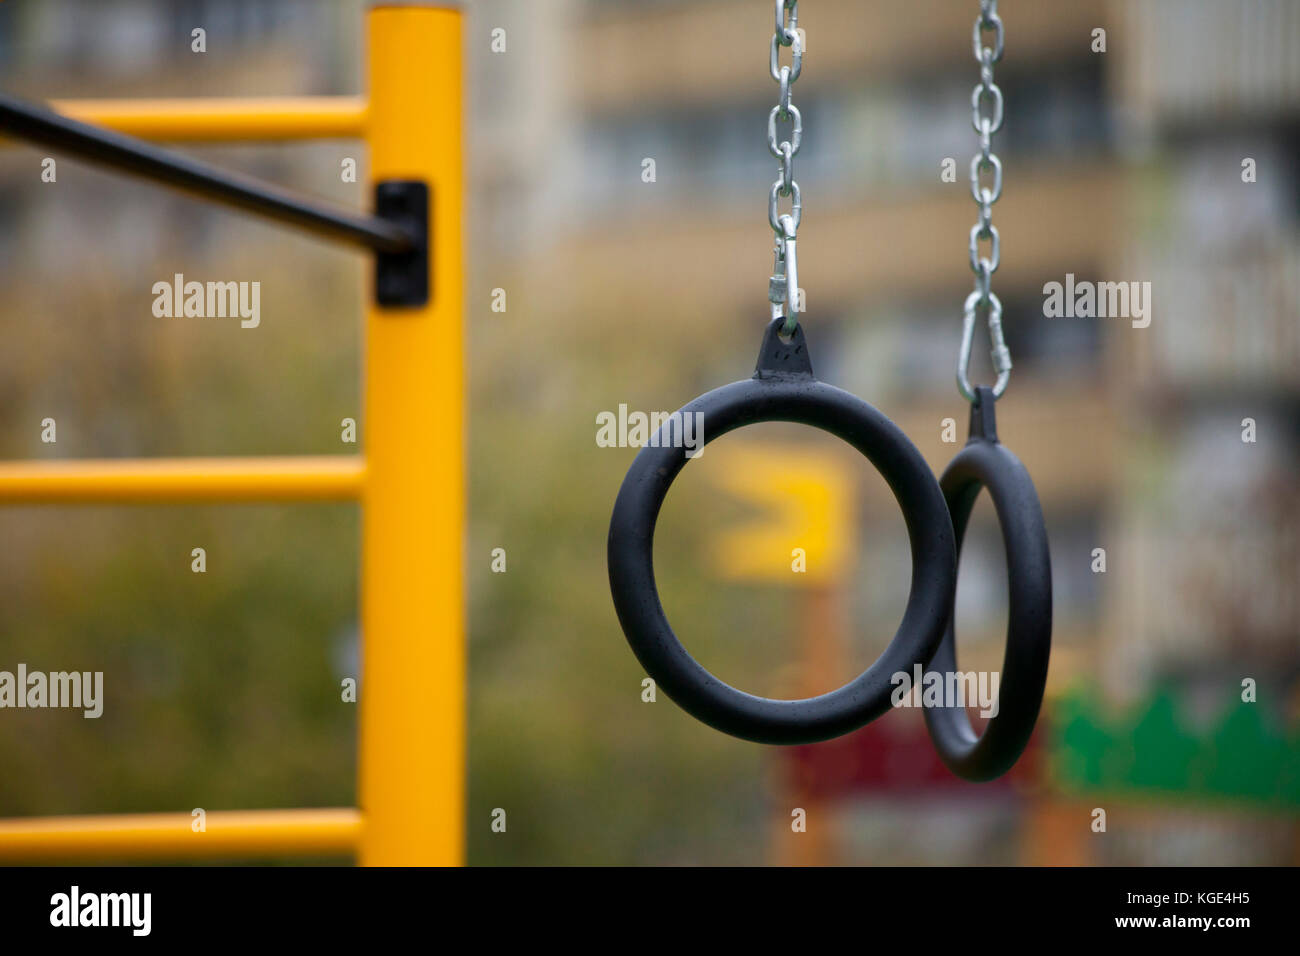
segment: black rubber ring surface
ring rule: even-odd
[[[769,325],[755,377],[710,391],[679,410],[682,415],[702,413],[705,443],[738,428],[759,422],[784,421],[810,425],[840,437],[867,457],[886,480],[904,513],[913,563],[909,596],[903,618],[890,644],[872,666],[849,683],[830,693],[800,700],[771,699],[748,694],[717,679],[688,653],[669,626],[657,592],[653,566],[653,539],[656,521],[667,491],[688,459],[684,448],[643,446],[624,479],[614,509],[608,536],[608,568],[614,604],[629,645],[649,675],[680,707],[714,728],[747,740],[776,744],[797,744],[824,740],[855,730],[890,709],[891,676],[932,658],[950,618],[956,579],[956,554],[952,525],[937,480],[918,451],[900,430],[876,409],[849,393],[813,379],[800,327],[787,345],[776,336],[781,318]]]
[[[986,781],[1001,775],[1015,763],[1029,741],[1040,709],[1049,665],[1052,618],[1052,595],[1049,547],[1041,506],[1029,474],[1017,458],[997,440],[991,390],[980,387],[972,411],[971,438],[945,470],[940,483],[951,514],[959,556],[966,525],[981,488],[989,490],[1001,530],[1007,561],[1008,593],[1008,625],[997,712],[988,721],[981,737],[975,734],[963,706],[924,707],[929,733],[945,765],[957,775],[972,781]],[[956,672],[955,625],[950,619],[941,645],[926,669],[944,675]]]

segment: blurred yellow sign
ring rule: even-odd
[[[793,586],[828,586],[850,571],[856,548],[856,516],[852,476],[840,457],[798,445],[766,442],[740,443],[734,441],[709,447],[709,457],[716,459],[709,471],[715,485],[755,510],[756,515],[717,537],[713,557],[722,576],[735,580],[756,580]]]

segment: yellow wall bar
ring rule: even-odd
[[[362,831],[361,814],[353,808],[325,809],[207,812],[204,832],[195,832],[192,813],[53,817],[0,820],[0,862],[21,863],[78,860],[137,860],[191,858],[248,858],[281,855],[346,855],[354,852]]]
[[[119,502],[317,500],[344,500],[360,498],[365,480],[365,462],[361,456],[300,456],[256,458],[129,459],[0,462],[0,504]]]
[[[70,117],[143,139],[176,142],[217,142],[360,138],[366,135],[367,105],[362,96],[324,97],[155,99],[84,99],[51,101],[50,107]]]
[[[444,4],[406,4],[374,7],[367,14],[369,40],[370,166],[374,179],[421,178],[431,186],[431,303],[415,308],[369,307],[366,330],[365,393],[367,484],[362,512],[362,667],[359,796],[367,823],[359,858],[366,865],[455,865],[464,862],[465,632],[463,557],[466,512],[462,300],[462,26],[460,10]]]

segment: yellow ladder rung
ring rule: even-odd
[[[358,455],[244,458],[126,459],[0,462],[0,504],[123,502],[326,500],[359,499],[366,476],[365,459]]]
[[[359,96],[316,97],[157,99],[72,99],[51,101],[50,108],[69,117],[147,140],[177,142],[226,142],[364,138],[367,128],[367,100]]]
[[[190,813],[75,816],[0,820],[0,861],[11,863],[83,859],[237,858],[281,855],[348,855],[358,849],[363,817],[356,808],[304,809],[206,812],[203,830],[195,832],[196,817]]]

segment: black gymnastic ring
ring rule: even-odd
[[[670,485],[687,461],[687,448],[644,446],[637,455],[620,488],[607,536],[609,578],[616,611],[629,644],[645,670],[676,703],[699,720],[734,736],[762,743],[795,744],[825,740],[856,729],[889,710],[892,677],[932,658],[951,614],[956,578],[956,552],[949,513],[934,475],[906,435],[877,410],[851,394],[814,379],[801,326],[787,344],[776,333],[785,320],[777,319],[767,327],[754,378],[712,390],[680,409],[680,415],[702,413],[705,444],[742,426],[767,421],[786,421],[812,425],[840,437],[868,457],[892,489],[906,520],[913,564],[910,593],[903,618],[890,644],[871,667],[847,684],[827,694],[799,700],[780,700],[749,695],[715,678],[686,651],[668,623],[657,592],[653,567],[653,536],[658,515]]]
[[[980,387],[972,404],[970,440],[947,467],[940,482],[953,521],[958,555],[971,511],[982,487],[990,492],[1000,526],[1006,555],[1009,599],[1007,636],[997,713],[989,719],[982,736],[976,737],[963,706],[926,706],[924,713],[929,732],[943,762],[955,774],[971,781],[986,781],[1001,775],[1015,763],[1030,739],[1040,709],[1049,665],[1052,617],[1052,595],[1049,546],[1042,511],[1032,480],[1021,462],[997,439],[992,389]],[[926,669],[943,675],[956,671],[955,625],[950,619],[942,643]]]

